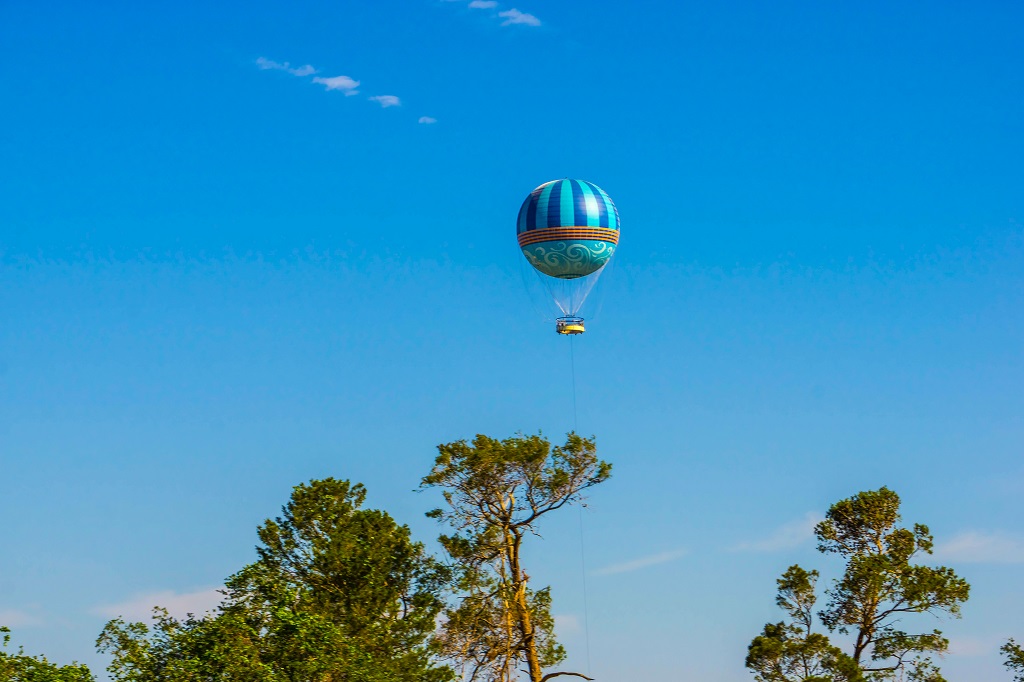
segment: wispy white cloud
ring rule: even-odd
[[[960,637],[950,637],[949,654],[967,657],[976,657],[985,656],[996,653],[1001,644],[1006,641],[1006,637],[981,637],[964,636]]]
[[[959,534],[944,542],[937,544],[934,553],[934,558],[942,562],[1024,564],[1024,539],[1001,533],[989,533],[969,531]]]
[[[500,24],[503,26],[518,25],[535,26],[541,26],[542,22],[539,18],[532,14],[514,8],[498,12],[496,16],[504,21]],[[500,3],[498,0],[469,0],[466,6],[472,9],[494,9],[498,7]],[[444,0],[448,2],[464,1],[466,0]]]
[[[262,70],[283,70],[295,76],[304,77],[318,72],[313,66],[308,64],[297,67],[292,67],[289,62],[280,63],[260,56],[256,61],[257,66]]]
[[[576,615],[570,614],[554,614],[555,626],[559,633],[564,634],[578,632],[581,628],[580,620]]]
[[[130,620],[146,620],[151,616],[153,608],[157,606],[165,608],[173,617],[182,618],[189,613],[200,614],[212,610],[224,599],[218,588],[205,588],[190,592],[179,593],[169,590],[154,592],[140,595],[119,603],[99,606],[92,609],[93,613],[111,618],[121,617]]]
[[[433,124],[437,122],[437,119],[429,116],[422,116],[418,119],[418,123],[423,124]]]
[[[314,77],[311,82],[324,85],[327,91],[337,90],[343,92],[347,96],[355,95],[359,92],[356,88],[360,85],[360,81],[355,80],[348,76],[342,75],[326,78],[322,77]]]
[[[593,571],[595,575],[608,575],[625,573],[634,571],[656,565],[666,563],[677,560],[686,554],[686,549],[678,549],[670,551],[664,552],[639,558],[625,562],[614,564]]]
[[[361,82],[347,75],[340,75],[329,77],[316,76],[311,79],[312,83],[323,85],[326,91],[341,91],[347,96],[359,94],[359,88]],[[311,64],[298,67],[292,67],[289,62],[278,62],[261,57],[256,60],[257,66],[263,70],[281,70],[300,77],[310,76],[318,72]],[[402,104],[400,98],[394,95],[378,95],[367,98],[377,103],[383,108],[396,107]],[[419,119],[419,123],[437,123],[435,118],[424,116]],[[492,0],[473,0],[477,2],[487,3]]]
[[[386,108],[394,106],[400,106],[401,104],[399,97],[392,95],[381,95],[377,96],[372,96],[367,99],[377,102],[381,105],[382,108]]]
[[[809,512],[800,519],[785,523],[760,540],[739,543],[730,548],[733,551],[769,552],[795,548],[810,540],[813,536],[814,527],[824,518],[816,512]]]
[[[500,12],[499,11],[498,16],[506,20],[502,22],[502,26],[514,25],[519,24],[533,26],[540,26],[541,22],[537,17],[531,14],[522,12],[517,9],[513,8],[509,10]]]
[[[43,624],[43,618],[39,615],[21,610],[13,609],[0,610],[0,626],[4,626],[13,628],[39,625]]]

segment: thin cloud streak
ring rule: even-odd
[[[418,119],[418,123],[423,124],[432,124],[437,123],[437,119],[429,116],[423,116]]]
[[[574,633],[580,631],[581,627],[580,619],[576,615],[570,614],[554,614],[555,628],[562,634]]]
[[[950,640],[948,653],[951,655],[967,657],[978,657],[991,655],[996,653],[1005,639],[1001,637],[992,637],[963,636],[959,637],[951,637]]]
[[[147,620],[151,615],[154,607],[164,607],[174,618],[183,618],[189,613],[202,614],[215,608],[224,599],[219,588],[204,588],[192,592],[178,593],[171,590],[166,590],[144,594],[119,603],[98,606],[92,609],[93,613],[111,618],[121,617],[130,620]]]
[[[612,575],[630,572],[656,565],[666,563],[677,560],[688,552],[684,549],[678,549],[644,557],[621,563],[611,565],[595,570],[593,575]]]
[[[514,25],[519,25],[540,26],[541,22],[537,17],[531,14],[522,12],[517,9],[513,8],[509,10],[500,12],[499,11],[498,16],[506,20],[502,23],[503,26]]]
[[[9,609],[0,611],[0,626],[15,627],[26,627],[38,625],[42,625],[44,621],[41,617],[27,612],[15,609]]]
[[[521,11],[515,7],[507,10],[497,12],[495,16],[503,20],[501,26],[521,25],[537,27],[542,25],[541,19],[532,14]],[[471,9],[496,9],[500,4],[498,0],[470,0],[466,6]],[[462,1],[464,0],[444,0],[448,2]]]
[[[1024,539],[1006,534],[970,531],[959,534],[947,541],[936,546],[934,553],[934,559],[945,562],[1011,564],[1024,563]]]
[[[770,552],[795,548],[810,540],[813,536],[814,527],[824,518],[816,512],[808,512],[803,518],[786,523],[776,529],[766,537],[760,540],[740,543],[731,547],[730,551]]]
[[[361,82],[347,75],[340,75],[329,77],[317,76],[311,79],[311,83],[323,85],[326,91],[339,91],[348,96],[359,94],[359,88]],[[312,65],[306,65],[294,68],[287,62],[278,62],[261,57],[256,60],[257,66],[262,70],[281,70],[296,76],[309,76],[318,72]],[[368,100],[378,103],[383,108],[397,107],[402,105],[400,98],[394,95],[379,95],[368,97]],[[419,118],[419,123],[436,123],[436,119],[428,116]],[[486,3],[489,0],[478,0]]]
[[[290,62],[285,62],[281,63],[270,60],[260,56],[256,61],[257,66],[262,70],[280,70],[285,71],[295,76],[300,77],[311,75],[318,71],[312,66],[308,64],[298,67],[291,67]]]

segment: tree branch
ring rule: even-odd
[[[541,678],[540,682],[545,682],[550,679],[559,676],[574,676],[582,678],[586,680],[591,680],[595,679],[579,673],[575,672],[553,672],[555,673],[550,673]]]

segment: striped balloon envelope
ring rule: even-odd
[[[560,279],[574,279],[589,275],[601,269],[613,255],[619,239],[619,217],[614,204],[607,194],[595,184],[586,181],[566,178],[545,183],[533,190],[523,203],[518,216],[517,235],[520,248],[532,266],[545,275]]]

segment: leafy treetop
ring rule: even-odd
[[[554,446],[540,435],[519,435],[502,441],[479,434],[471,443],[460,441],[440,445],[433,469],[422,481],[422,487],[440,487],[447,506],[430,511],[427,515],[447,523],[455,532],[438,538],[458,568],[461,602],[446,611],[440,639],[442,650],[472,681],[503,682],[513,679],[520,669],[528,673],[531,682],[539,682],[563,675],[584,677],[581,673],[543,671],[565,659],[565,650],[555,641],[550,589],[530,590],[522,553],[523,537],[536,531],[536,523],[546,514],[582,500],[584,491],[610,477],[611,465],[597,458],[595,441],[569,433],[564,445]]]
[[[366,492],[361,485],[328,478],[297,486],[279,518],[268,520],[259,528],[258,560],[229,578],[224,600],[214,614],[177,620],[157,608],[152,626],[115,619],[107,624],[96,645],[115,656],[109,669],[116,682],[307,682],[446,682],[454,678],[453,670],[436,662],[435,621],[443,605],[441,594],[449,575],[386,512],[362,508]]]
[[[927,525],[915,524],[911,530],[900,526],[900,497],[886,487],[861,493],[833,504],[815,530],[820,552],[838,555],[845,561],[844,573],[827,592],[829,602],[817,615],[828,632],[852,635],[852,651],[844,653],[811,629],[816,574],[793,565],[779,582],[780,591],[777,603],[790,614],[790,623],[766,624],[764,632],[751,643],[746,664],[765,682],[808,680],[827,673],[840,680],[865,680],[873,682],[900,679],[935,682],[944,680],[927,655],[947,651],[948,641],[938,629],[930,632],[906,632],[901,624],[908,615],[919,614],[959,616],[961,604],[969,598],[969,584],[947,567],[932,567],[912,562],[919,554],[930,554],[934,543]]]
[[[44,656],[28,656],[20,647],[16,654],[7,650],[10,640],[10,628],[0,626],[0,634],[2,634],[2,646],[0,646],[0,682],[95,682],[95,678],[86,665],[75,663],[62,666],[49,662]]]

